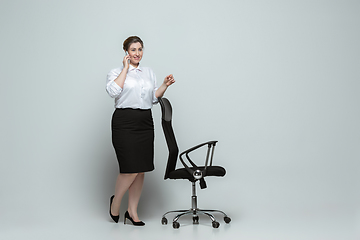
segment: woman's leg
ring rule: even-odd
[[[129,189],[128,209],[128,211],[133,220],[137,222],[140,221],[138,217],[137,210],[137,209],[141,194],[144,181],[144,173],[139,173],[131,185]]]
[[[121,202],[123,196],[129,188],[133,183],[136,178],[137,178],[138,174],[139,173],[129,174],[122,174],[120,173],[117,178],[115,189],[115,196],[112,203],[111,210],[112,215],[117,216],[119,215],[120,208]]]

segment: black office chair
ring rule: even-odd
[[[216,212],[224,214],[224,221],[229,224],[231,220],[224,212],[217,210],[202,210],[197,207],[197,199],[195,182],[199,181],[201,189],[206,188],[206,183],[204,178],[208,176],[214,176],[223,177],[226,173],[225,169],[220,166],[212,166],[215,144],[216,146],[217,141],[211,141],[200,144],[185,151],[180,154],[180,160],[184,167],[176,169],[175,170],[179,151],[172,127],[172,108],[168,99],[164,98],[159,98],[162,112],[162,125],[168,148],[169,152],[168,160],[164,179],[186,179],[192,182],[192,205],[190,210],[179,210],[166,212],[163,216],[161,221],[163,225],[167,224],[166,214],[171,213],[179,213],[173,220],[173,228],[177,229],[181,226],[178,221],[181,216],[193,214],[193,224],[199,224],[199,218],[198,214],[203,214],[208,216],[212,221],[212,225],[214,228],[218,228],[220,224],[216,220],[214,216],[209,213]],[[198,166],[189,158],[189,153],[203,146],[207,146],[208,148],[204,166]],[[184,161],[183,157],[184,155],[192,167],[189,167]]]

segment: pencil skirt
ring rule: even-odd
[[[154,127],[151,109],[142,110],[144,109],[118,108],[113,113],[111,125],[112,127],[112,141],[119,165],[119,169],[120,173],[137,173],[146,172],[154,170]]]

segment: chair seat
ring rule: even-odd
[[[179,168],[169,173],[169,178],[172,179],[188,179],[189,181],[193,181],[194,179],[194,177],[184,168]],[[226,170],[223,167],[219,166],[208,166],[206,170],[206,175],[203,177],[209,176],[213,176],[222,177],[226,174]],[[203,171],[205,167],[203,166],[201,166],[197,168],[191,167],[192,170],[199,169],[202,171]]]

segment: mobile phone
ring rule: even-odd
[[[127,56],[129,54],[127,50],[126,53]],[[128,59],[128,63],[130,63],[130,59]]]

